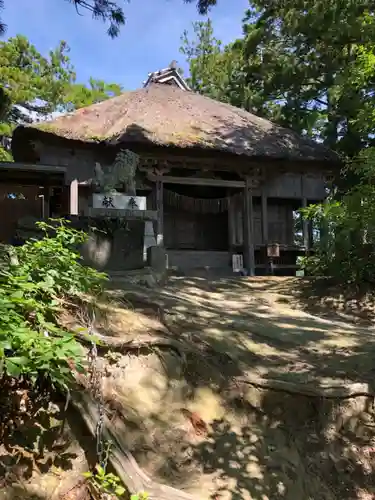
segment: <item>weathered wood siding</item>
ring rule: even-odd
[[[9,244],[16,233],[17,224],[18,220],[28,216],[38,218],[42,217],[42,199],[38,197],[39,191],[38,186],[25,186],[5,184],[0,184],[0,213],[2,213],[0,227],[0,242]],[[22,193],[25,199],[9,199],[8,195],[12,193],[17,194]]]
[[[196,269],[208,268],[212,270],[226,270],[228,274],[231,272],[231,255],[229,252],[219,251],[208,251],[186,250],[167,250],[169,268],[176,268],[182,271],[190,271]]]
[[[267,181],[264,187],[265,194],[271,198],[285,198],[296,199],[305,198],[313,200],[322,200],[325,196],[325,183],[323,173],[318,172],[316,173],[308,173],[304,174],[286,173],[274,176]],[[254,193],[256,195],[260,194],[260,190],[255,188]]]
[[[268,176],[263,187],[265,194],[270,198],[284,198],[297,199],[306,198],[312,200],[322,200],[325,196],[324,179],[323,172],[318,171],[304,174],[294,173],[277,173],[278,166],[276,164],[273,172]],[[103,168],[111,164],[114,159],[104,155],[98,156],[98,154],[92,150],[86,149],[77,149],[73,150],[44,145],[40,153],[40,162],[49,165],[64,166],[67,170],[66,179],[69,184],[75,178],[80,182],[86,182],[93,178],[94,172],[95,162],[100,162]],[[253,191],[253,196],[260,196],[262,189],[256,187]]]
[[[268,243],[275,242],[285,245],[292,245],[294,238],[293,205],[286,202],[279,203],[273,200],[268,200],[267,206],[268,230]],[[243,214],[241,204],[233,205],[230,206],[230,213],[229,213],[231,229],[231,246],[243,245]],[[253,241],[256,246],[263,244],[262,223],[262,214],[260,201],[256,200],[254,203],[254,222],[253,226],[254,230]]]
[[[94,152],[87,149],[76,149],[74,150],[45,145],[40,152],[40,163],[66,167],[66,180],[69,184],[72,180],[76,179],[80,182],[86,182],[93,178],[94,175],[95,161],[103,162],[104,158],[96,158]]]
[[[172,208],[169,208],[164,210],[164,241],[166,248],[175,249],[206,250],[214,250],[219,251],[228,249],[228,235],[227,212],[216,214],[201,214],[178,211]]]

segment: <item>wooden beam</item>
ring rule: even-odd
[[[219,187],[238,188],[245,188],[245,181],[232,181],[217,179],[199,178],[185,177],[163,176],[163,183],[174,184],[190,185],[207,186]],[[157,182],[158,176],[150,173],[146,175],[150,181]]]
[[[9,171],[22,171],[39,172],[55,174],[59,173],[63,175],[66,171],[66,167],[48,165],[40,164],[33,164],[13,162],[0,162],[0,169],[5,169]]]
[[[341,161],[308,160],[294,159],[296,160],[263,158],[244,155],[236,155],[229,153],[214,151],[207,149],[205,154],[202,154],[202,150],[168,148],[166,153],[166,148],[155,147],[148,151],[142,150],[135,151],[140,155],[141,161],[147,161],[156,163],[161,162],[165,162],[179,164],[184,164],[185,168],[190,169],[204,166],[212,170],[220,170],[237,171],[242,173],[247,176],[253,168],[263,168],[271,173],[283,169],[287,171],[297,171],[314,172],[318,170],[330,173],[333,172],[339,172],[342,167]]]

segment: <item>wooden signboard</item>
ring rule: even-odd
[[[279,244],[276,243],[274,244],[267,245],[267,257],[276,258],[280,256],[280,249]]]

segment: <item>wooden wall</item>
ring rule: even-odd
[[[277,200],[268,200],[267,207],[268,231],[268,243],[274,242],[284,245],[293,245],[294,239],[293,204],[283,200],[278,203]],[[228,224],[229,228],[230,242],[231,246],[243,245],[243,217],[242,206],[239,204],[230,206]],[[262,215],[260,202],[255,200],[254,205],[254,224],[253,222],[254,236],[253,241],[256,246],[263,244],[262,223]]]
[[[305,174],[291,172],[289,173],[279,173],[277,164],[273,169],[268,170],[267,178],[262,189],[254,187],[253,196],[260,196],[263,189],[267,197],[274,198],[283,198],[298,199],[305,198],[313,200],[322,200],[325,196],[323,169],[320,171],[316,170]],[[108,156],[102,155],[98,156],[93,150],[85,149],[77,149],[73,150],[65,148],[59,148],[48,145],[43,145],[40,154],[40,162],[49,165],[63,166],[67,168],[66,180],[68,184],[75,178],[81,183],[90,181],[94,176],[95,161],[100,162],[103,168],[109,165],[113,159]]]
[[[38,197],[39,191],[38,186],[23,186],[11,184],[0,184],[0,211],[1,215],[0,228],[0,242],[9,244],[16,233],[17,224],[18,220],[27,216],[38,218],[40,218],[42,214],[42,200]],[[17,194],[22,193],[25,199],[9,199],[8,196],[11,192]]]
[[[278,175],[276,173],[265,182],[265,194],[271,198],[283,198],[298,199],[305,198],[313,200],[322,200],[326,197],[325,188],[325,182],[322,172],[299,174],[301,173],[286,173]],[[254,195],[260,195],[261,191],[260,189],[254,189]]]
[[[268,167],[266,178],[262,186],[253,189],[254,209],[254,244],[259,245],[263,244],[261,208],[259,199],[262,193],[268,200],[268,242],[275,242],[286,245],[293,245],[293,207],[297,205],[302,206],[302,199],[309,201],[323,200],[325,196],[325,185],[323,169],[303,174],[294,172],[280,173],[276,164],[274,169]],[[242,245],[243,239],[242,206],[231,207],[225,222],[224,217],[205,221],[201,218],[199,222],[186,214],[180,214],[178,219],[175,211],[171,213],[165,206],[165,243],[172,248],[189,248],[193,246],[204,249],[211,245],[219,250],[224,249],[221,244],[225,239],[231,245]],[[112,159],[108,156],[95,156],[98,154],[91,149],[74,150],[64,149],[51,146],[42,146],[40,163],[67,167],[66,181],[68,185],[74,178],[81,182],[89,182],[94,176],[95,161],[99,161],[104,168],[111,163]],[[86,212],[90,199],[80,186],[79,199],[79,213]],[[220,229],[216,234],[214,230],[215,226]],[[284,200],[290,200],[289,204]]]
[[[228,248],[228,212],[216,214],[201,214],[178,211],[172,208],[164,209],[164,241],[165,247],[170,249],[205,250],[226,251]]]

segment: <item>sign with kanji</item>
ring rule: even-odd
[[[117,210],[146,210],[146,197],[142,196],[134,196],[126,195],[122,193],[115,192],[110,194],[94,193],[93,196],[93,203],[92,205],[94,209],[101,208]]]
[[[271,257],[276,258],[280,256],[280,249],[279,244],[275,243],[276,244],[271,244],[267,245],[267,257]]]

